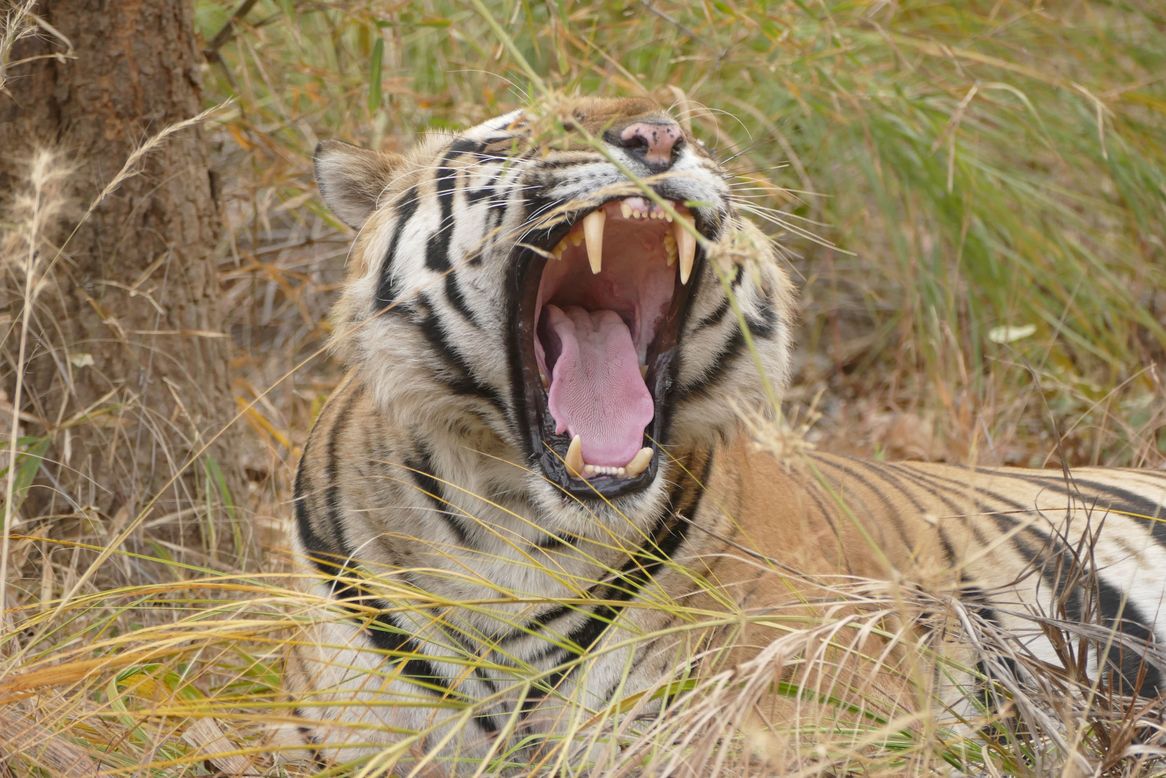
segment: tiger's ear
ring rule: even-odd
[[[318,144],[314,155],[315,177],[323,199],[336,216],[355,229],[359,229],[374,210],[384,189],[400,171],[404,161],[401,156],[365,149],[336,140],[325,140]]]

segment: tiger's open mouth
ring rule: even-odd
[[[659,206],[639,196],[611,200],[553,231],[546,245],[527,251],[517,268],[519,296],[514,329],[521,368],[519,374],[530,440],[544,474],[576,497],[616,497],[645,487],[653,481],[658,464],[657,443],[664,440],[668,417],[668,400],[674,380],[678,336],[691,292],[700,251],[692,231],[695,224],[693,213],[681,203],[669,201],[681,220],[676,221]]]

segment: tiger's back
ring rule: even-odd
[[[583,99],[508,114],[457,135],[429,138],[404,158],[335,145],[322,148],[316,164],[325,198],[359,233],[336,321],[341,351],[353,370],[323,411],[306,447],[296,483],[297,544],[321,597],[289,655],[289,677],[305,741],[321,760],[378,758],[385,767],[438,758],[453,772],[514,768],[536,758],[548,770],[621,758],[608,744],[619,732],[650,728],[662,710],[726,684],[763,660],[737,713],[722,721],[725,738],[744,730],[761,751],[783,749],[753,735],[795,718],[852,720],[871,705],[885,718],[919,714],[921,693],[973,710],[983,688],[1024,682],[1024,660],[1064,665],[1067,649],[1056,630],[1091,641],[1092,654],[1077,665],[1098,688],[1153,697],[1163,693],[1166,580],[1166,476],[1159,472],[1086,468],[1064,472],[871,462],[797,451],[779,457],[753,444],[734,407],[764,407],[768,396],[758,364],[780,390],[787,377],[792,310],[790,285],[762,234],[739,214],[722,171],[687,130],[649,101]]]
[[[786,476],[783,493],[801,493],[795,526],[760,519],[748,545],[797,562],[799,572],[812,576],[851,575],[866,579],[905,582],[933,595],[950,595],[985,619],[996,631],[1054,666],[1059,660],[1040,623],[1088,623],[1116,627],[1108,666],[1093,659],[1101,680],[1122,692],[1158,696],[1164,693],[1161,612],[1166,585],[1166,524],[1166,474],[1147,470],[1080,468],[1067,471],[969,467],[911,462],[885,463],[813,453],[805,456],[797,476]],[[765,485],[777,482],[782,465],[767,457],[754,467],[753,489],[742,487],[741,516],[771,516],[764,508]],[[792,552],[788,537],[810,539]]]

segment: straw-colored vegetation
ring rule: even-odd
[[[1166,83],[1166,12],[1160,2],[923,2],[491,3],[198,0],[198,24],[207,49],[205,104],[234,101],[205,121],[215,145],[229,234],[219,257],[223,303],[237,351],[232,370],[240,424],[265,450],[247,466],[250,493],[194,500],[186,509],[212,525],[225,511],[246,511],[265,543],[261,562],[232,563],[184,553],[141,521],[130,548],[121,527],[92,526],[87,516],[26,516],[21,499],[40,474],[41,444],[13,407],[21,364],[3,365],[4,617],[0,625],[0,775],[282,775],[310,771],[278,762],[281,728],[295,727],[290,702],[281,695],[281,643],[311,600],[296,591],[285,534],[292,471],[308,428],[340,373],[326,355],[327,312],[342,274],[349,236],[319,202],[310,176],[311,149],[325,136],[401,150],[426,128],[469,125],[554,89],[614,94],[674,84],[705,109],[695,123],[706,144],[737,173],[736,193],[783,248],[802,294],[798,371],[784,411],[800,443],[848,453],[982,463],[1163,466],[1166,445]],[[1071,674],[1047,668],[1033,687],[1000,690],[1021,726],[935,732],[873,717],[822,750],[838,774],[1137,775],[1165,772],[1149,721],[1162,713],[1082,693]],[[780,659],[829,640],[820,624],[790,633],[746,668],[682,682],[695,693],[602,758],[611,774],[707,775],[716,770],[762,772],[731,732]],[[61,247],[43,245],[44,224],[84,217],[87,204],[62,201],[60,182],[71,160],[47,156],[33,160],[26,190],[1,219],[0,272],[18,304],[0,313],[6,352],[26,356],[27,320]],[[862,603],[870,629],[883,629],[906,605],[862,586],[837,590],[840,605]],[[35,30],[14,5],[0,37],[0,90],[20,65],[8,57],[12,41]],[[367,775],[390,767],[394,754],[348,770]],[[988,655],[1008,642],[973,625]],[[543,766],[572,772],[563,750]],[[422,762],[417,774],[442,774]]]

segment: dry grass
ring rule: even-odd
[[[306,432],[339,373],[321,354],[349,239],[315,197],[308,157],[318,138],[332,136],[400,149],[426,127],[467,124],[496,114],[538,90],[535,78],[564,89],[629,92],[670,83],[686,89],[699,131],[740,176],[734,185],[785,248],[803,291],[803,335],[784,451],[806,444],[869,455],[1024,464],[1161,465],[1166,447],[1166,252],[1160,226],[1166,218],[1166,53],[1160,42],[1166,19],[1154,1],[1076,3],[1052,9],[1020,4],[791,3],[487,5],[486,15],[456,4],[201,0],[196,7],[209,55],[208,104],[234,98],[213,124],[230,238],[220,257],[223,300],[236,350],[232,371],[240,418],[263,448],[245,464],[252,491],[235,502],[265,532],[265,564],[236,569],[167,542],[140,514],[105,527],[88,515],[23,516],[22,497],[38,474],[39,438],[22,433],[20,369],[3,384],[4,530],[0,560],[0,775],[282,775],[305,770],[279,764],[277,731],[295,723],[281,689],[281,648],[315,601],[297,591],[284,536],[291,474]],[[598,770],[611,775],[765,774],[752,752],[774,744],[740,739],[751,707],[780,668],[796,668],[790,701],[848,698],[817,686],[836,657],[872,634],[926,663],[936,651],[902,628],[925,612],[973,642],[984,661],[1029,667],[1028,682],[993,687],[1007,720],[982,709],[966,722],[932,703],[912,717],[859,716],[857,726],[803,715],[789,734],[788,774],[943,774],[956,767],[981,775],[1144,775],[1163,770],[1151,741],[1162,714],[1103,697],[1072,669],[1082,635],[1051,618],[1047,627],[1064,649],[1063,673],[1050,670],[958,604],[853,580],[824,589],[822,623],[788,625],[753,662],[677,682],[690,693],[658,720],[635,722],[635,700],[572,728],[573,738],[543,745],[546,768],[573,769],[569,750],[585,742]],[[69,160],[48,156],[31,161],[28,190],[3,216],[0,267],[14,293],[0,319],[18,367],[28,358],[28,318],[58,250],[43,250],[43,226],[86,211],[58,193]],[[21,64],[8,56],[17,37],[55,34],[23,3],[10,9],[0,43],[0,85]],[[733,619],[743,625],[774,615],[692,612],[668,602],[695,634]],[[917,667],[903,666],[905,684],[922,700],[933,692]],[[407,750],[351,770],[368,775],[416,757]],[[860,604],[862,610],[840,630],[838,612]],[[413,591],[412,608],[435,605]],[[854,713],[844,704],[812,709]],[[206,512],[197,494],[186,509]]]

